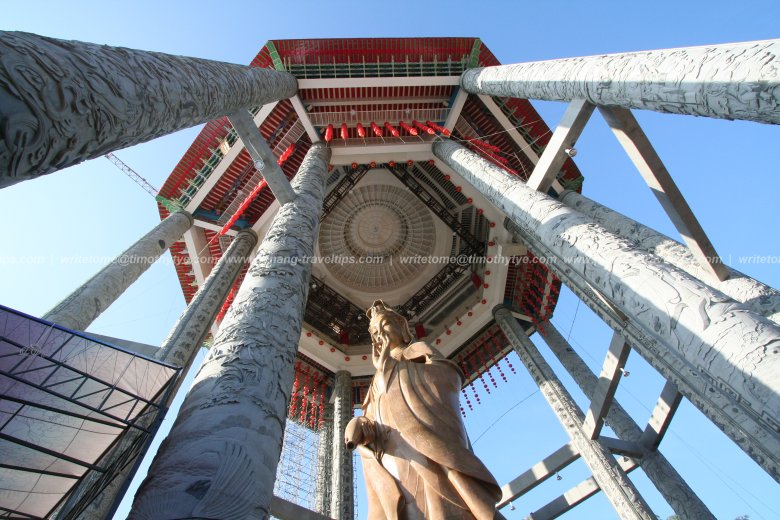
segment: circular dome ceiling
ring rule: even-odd
[[[413,281],[428,265],[424,263],[400,263],[400,257],[430,256],[435,244],[435,225],[429,209],[406,189],[384,184],[375,184],[354,189],[347,195],[321,224],[319,239],[320,255],[326,258],[325,268],[339,281],[358,290],[373,292],[399,287]]]

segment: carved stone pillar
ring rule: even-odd
[[[134,244],[43,316],[44,319],[73,330],[83,331],[133,283],[176,241],[180,239],[184,232],[193,225],[193,217],[187,211],[180,211],[172,214]]]
[[[561,202],[588,216],[608,230],[635,243],[642,249],[658,256],[667,262],[708,283],[736,301],[743,303],[753,312],[765,316],[776,323],[780,324],[780,291],[764,284],[734,269],[728,268],[729,276],[725,281],[714,281],[685,245],[619,213],[573,191],[567,190],[558,197]]]
[[[599,486],[622,519],[655,519],[656,517],[609,451],[597,440],[591,440],[583,428],[585,416],[568,392],[512,315],[506,308],[499,306],[494,311],[494,317],[528,371],[539,387],[543,395],[568,434]]]
[[[673,379],[697,407],[777,479],[780,435],[776,419],[780,414],[780,380],[775,376],[780,370],[780,330],[776,324],[751,312],[700,281],[601,227],[582,214],[545,195],[529,188],[520,179],[450,140],[434,143],[434,154],[461,175],[507,215],[538,254],[545,257],[553,271],[563,278],[570,274],[579,277],[590,291],[596,291],[623,315],[622,323],[639,332],[640,353],[668,379]]]
[[[333,411],[334,409],[332,455],[331,506],[330,515],[337,520],[350,520],[354,519],[353,458],[352,452],[346,449],[345,440],[345,432],[347,424],[353,418],[352,381],[351,375],[348,371],[340,370],[335,375],[334,398]]]
[[[317,459],[317,470],[315,500],[315,511],[324,515],[330,517],[330,509],[332,490],[333,451],[334,409],[333,404],[326,403],[323,410],[323,422],[319,432]]]
[[[330,151],[325,145],[313,144],[293,181],[296,199],[282,206],[273,221],[221,326],[213,347],[195,379],[169,435],[160,448],[146,480],[137,493],[129,518],[164,520],[206,518],[258,520],[268,518],[294,375],[294,362],[300,336],[311,270],[311,258],[318,229]]]
[[[174,398],[177,390],[204,341],[220,309],[243,266],[257,241],[257,236],[251,229],[239,232],[176,323],[158,351],[154,354],[156,359],[183,367],[181,376],[170,393],[168,402],[162,404],[167,407]],[[79,517],[83,519],[108,518],[120,495],[126,487],[135,465],[131,460],[122,472],[115,477],[112,481]],[[127,448],[133,439],[124,439],[128,442],[120,444],[114,451],[119,454]],[[151,423],[145,423],[141,426],[150,426]],[[77,497],[81,494],[77,492],[73,497]]]
[[[684,519],[715,520],[714,516],[682,477],[659,451],[644,450],[641,460],[641,466],[648,478],[656,487],[678,516]],[[545,324],[545,335],[542,336],[546,343],[586,396],[592,400],[599,379],[554,327],[549,322]],[[620,439],[639,444],[643,431],[617,401],[613,401],[607,416],[607,422]]]
[[[0,188],[58,170],[104,154],[221,117],[240,108],[257,106],[296,95],[297,79],[285,72],[193,58],[71,41],[66,41],[20,32],[0,32],[0,124],[4,138],[0,140]]]
[[[257,234],[250,228],[238,233],[170,332],[155,355],[156,359],[183,367],[183,372],[186,372],[201,346],[245,263],[249,260],[249,256],[258,239]]]
[[[560,101],[584,99],[594,104],[729,119],[743,119],[780,125],[780,99],[777,93],[780,82],[780,40],[763,40],[751,42],[604,55],[504,65],[466,70],[461,77],[461,85],[469,93],[503,97]]]

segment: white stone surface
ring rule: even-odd
[[[510,218],[521,230],[540,242],[568,269],[580,276],[610,301],[638,327],[657,342],[665,356],[677,356],[696,371],[687,376],[706,381],[719,391],[721,412],[727,418],[744,414],[760,427],[758,442],[776,444],[780,430],[777,421],[780,411],[780,331],[777,325],[655,256],[639,249],[630,242],[611,233],[584,215],[543,194],[530,189],[516,177],[451,141],[439,141],[434,146],[434,153],[460,173]]]
[[[470,93],[504,97],[558,101],[585,99],[596,105],[616,106],[729,119],[742,119],[780,125],[780,39],[750,42],[572,58],[470,69],[461,76],[461,86]]]
[[[44,319],[73,330],[83,331],[133,283],[175,242],[193,225],[193,217],[183,210],[169,216],[66,298],[43,316]]]
[[[308,291],[311,263],[299,260],[311,256],[318,228],[330,152],[327,147],[316,143],[309,150],[293,182],[296,199],[280,208],[221,326],[213,347],[195,379],[168,437],[161,446],[146,478],[135,498],[129,519],[169,520],[187,518],[218,518],[224,520],[257,520],[268,518],[294,374],[294,363]]]
[[[681,269],[700,280],[712,280],[708,273],[685,246],[679,242],[573,191],[566,190],[559,197],[560,201],[578,211],[587,215],[608,230],[635,243],[642,249],[658,256],[667,262]],[[729,278],[719,282],[711,282],[712,286],[736,301],[743,303],[752,311],[780,324],[780,291],[764,284],[734,269],[728,268]]]
[[[0,82],[4,85],[0,99],[0,125],[4,130],[0,145],[0,187],[40,176],[104,154],[221,117],[240,108],[252,107],[293,96],[297,91],[297,81],[291,74],[274,70],[81,42],[60,40],[27,33],[0,31]]]
[[[570,437],[573,444],[591,471],[593,476],[621,519],[656,519],[651,509],[619,466],[612,454],[597,440],[591,440],[583,428],[584,414],[520,326],[509,310],[504,307],[498,307],[494,312],[495,319],[557,417]]]

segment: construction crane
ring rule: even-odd
[[[168,212],[172,213],[182,209],[182,205],[177,200],[171,200],[159,195],[159,191],[146,180],[111,152],[104,155],[109,160],[127,175],[143,189],[148,193],[153,196],[156,201],[166,208]]]
[[[157,198],[159,191],[149,183],[146,179],[141,176],[111,152],[104,155],[109,160],[127,175],[143,189],[155,198]]]

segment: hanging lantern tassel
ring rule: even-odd
[[[318,401],[318,414],[317,429],[320,430],[323,428],[324,422],[325,395],[326,386],[326,382],[324,376],[320,382]]]
[[[470,411],[473,411],[473,407],[469,398],[466,392],[465,388],[464,388],[461,390],[466,402],[468,407]]]
[[[300,371],[299,364],[296,364],[295,369],[295,374],[290,405],[288,413],[288,417],[295,417],[297,409],[298,391],[300,383]]]
[[[319,388],[320,384],[319,377],[316,373],[313,376],[312,407],[311,405],[308,423],[309,427],[313,429],[316,423],[317,415],[319,408]]]
[[[303,425],[307,424],[306,423],[306,416],[308,409],[308,399],[310,380],[309,373],[309,369],[310,368],[306,367],[303,380],[303,388],[301,406],[299,418],[299,422]]]

